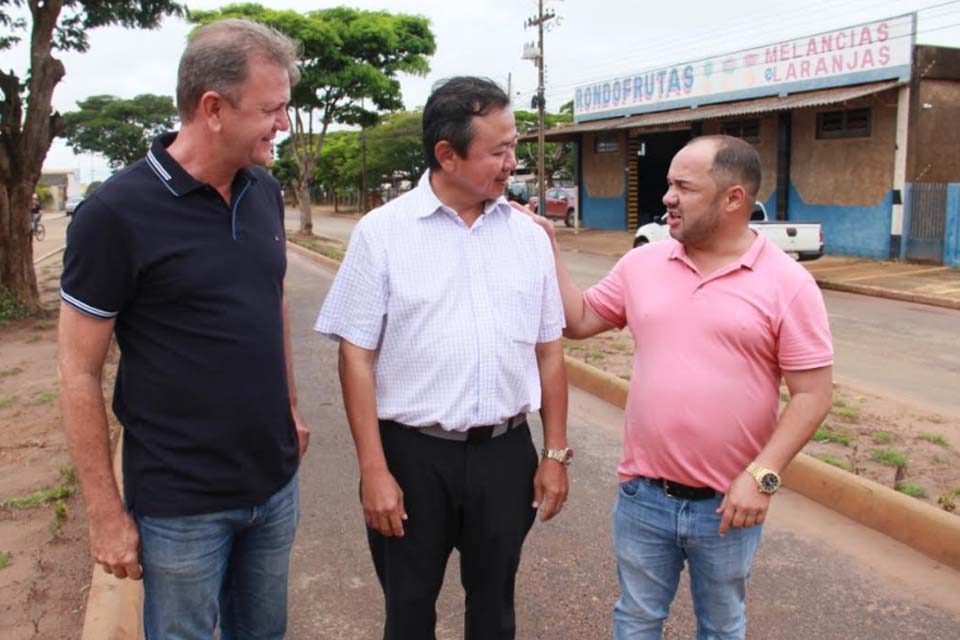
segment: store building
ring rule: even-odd
[[[743,138],[755,145],[764,166],[759,197],[772,217],[782,220],[813,221],[823,225],[827,252],[878,258],[907,258],[959,265],[960,204],[950,183],[960,183],[960,49],[915,45],[916,17],[911,14],[729,54],[614,78],[575,89],[575,123],[547,131],[547,140],[578,142],[578,176],[581,221],[585,227],[630,230],[660,217],[670,159],[691,137],[722,132]]]

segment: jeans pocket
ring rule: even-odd
[[[622,495],[629,498],[635,497],[639,491],[641,479],[639,478],[633,478],[619,484],[619,490]]]

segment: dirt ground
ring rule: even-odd
[[[846,385],[834,384],[834,408],[803,452],[845,470],[862,476],[959,515],[960,491],[960,417],[943,415]],[[583,341],[564,340],[566,353],[629,381],[633,354],[632,336],[625,330],[621,332],[611,332]],[[781,391],[781,400],[785,402],[789,395],[785,387]]]
[[[45,311],[36,316],[0,325],[0,567],[0,623],[0,638],[7,640],[34,639],[73,639],[81,636],[92,565],[87,549],[87,523],[74,480],[62,426],[57,392],[56,359],[57,296],[60,260],[57,255],[42,263],[37,270]]]

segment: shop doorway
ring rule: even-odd
[[[662,199],[667,189],[666,179],[672,157],[692,138],[690,129],[678,131],[644,134],[638,135],[636,160],[637,180],[638,226],[658,220],[665,211]]]

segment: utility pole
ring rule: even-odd
[[[546,215],[546,183],[544,149],[545,143],[545,98],[544,75],[544,24],[557,16],[550,11],[544,12],[544,0],[538,0],[539,9],[537,17],[528,19],[525,27],[538,26],[538,43],[536,47],[529,46],[524,49],[524,59],[534,59],[538,67],[538,86],[537,93],[532,102],[538,111],[538,210],[541,215]]]

